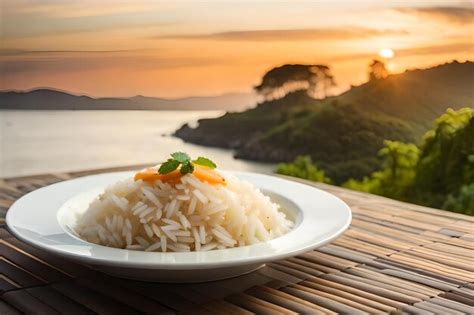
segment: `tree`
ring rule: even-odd
[[[314,181],[327,183],[331,183],[331,180],[325,176],[325,172],[319,169],[313,162],[310,156],[298,156],[293,163],[282,163],[278,164],[276,172],[280,174],[302,178],[307,179]]]
[[[435,121],[435,128],[427,132],[424,137],[424,142],[422,146],[422,152],[416,171],[417,175],[412,192],[419,202],[427,205],[441,207],[445,199],[448,194],[458,194],[462,186],[474,183],[474,109],[470,108],[464,108],[457,111],[449,109]]]
[[[353,179],[348,180],[343,186],[348,188],[377,194],[398,199],[404,199],[405,195],[406,189],[412,185],[416,175],[415,168],[418,162],[420,152],[416,145],[408,143],[408,144],[402,142],[396,141],[385,140],[383,148],[379,152],[379,156],[383,158],[382,169],[372,173],[369,177],[365,177],[361,182]]]
[[[307,91],[308,94],[316,98],[323,98],[327,96],[331,88],[335,86],[335,82],[334,78],[330,72],[330,68],[325,65],[286,64],[272,69],[265,74],[260,85],[256,86],[254,89],[267,100],[282,98],[287,94],[294,91],[303,90]]]
[[[382,79],[387,77],[388,76],[388,72],[386,68],[385,63],[379,60],[376,59],[375,58],[369,66],[369,81],[372,81]]]
[[[449,194],[446,199],[443,205],[443,209],[448,209],[451,211],[458,212],[474,216],[474,182],[473,184],[462,186],[460,190],[457,194]]]
[[[381,168],[360,180],[350,179],[341,185],[347,188],[382,195],[388,197],[466,214],[474,215],[474,108],[463,108],[457,111],[449,109],[435,121],[434,128],[426,132],[420,149],[414,144],[385,140],[383,148],[378,152],[383,161]],[[323,170],[316,167],[309,157],[299,157],[292,163],[280,164],[276,172],[304,178],[317,181],[330,182]]]
[[[315,75],[311,77],[311,81],[309,90],[309,94],[314,97],[318,99],[323,99],[329,95],[330,89],[336,86],[334,77],[331,73],[329,67],[324,65],[317,65],[310,68],[313,74]]]
[[[474,215],[474,108],[464,108],[457,111],[449,109],[435,121],[435,127],[424,135],[423,144],[420,149],[413,145],[390,141],[385,141],[385,146],[379,153],[384,159],[383,168],[360,181],[352,179],[342,185],[348,188],[373,193],[438,208]]]

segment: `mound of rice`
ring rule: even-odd
[[[90,205],[88,209],[78,220],[76,231],[83,240],[102,245],[135,250],[184,252],[189,251],[204,251],[249,245],[269,240],[287,233],[292,227],[293,223],[285,217],[285,214],[279,211],[279,207],[250,183],[242,181],[232,175],[224,175],[227,185],[209,185],[190,174],[181,177],[179,184],[171,185],[158,180],[153,183],[145,182],[141,180],[135,181],[131,178],[117,183],[109,187]]]

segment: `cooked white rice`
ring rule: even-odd
[[[88,210],[78,220],[76,230],[80,237],[90,242],[107,246],[135,250],[172,252],[200,251],[245,246],[272,239],[288,232],[294,224],[279,210],[279,205],[274,203],[248,182],[242,181],[231,175],[225,175],[227,185],[212,185],[202,182],[192,175],[188,174],[181,178],[179,183],[173,186],[158,180],[152,184],[141,180],[135,181],[131,178],[117,183],[107,188],[104,193],[91,203]]]

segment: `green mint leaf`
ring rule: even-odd
[[[176,160],[172,159],[168,159],[165,163],[161,164],[161,165],[158,171],[161,174],[166,174],[171,172],[177,169],[180,164],[180,162]]]
[[[181,163],[184,163],[190,160],[190,159],[189,155],[183,152],[176,152],[171,154],[172,158],[176,160]]]
[[[189,174],[187,173],[192,173],[194,171],[194,167],[192,163],[189,160],[181,165],[180,171],[182,175]]]
[[[208,167],[212,169],[215,169],[217,166],[214,162],[207,158],[203,157],[198,157],[196,160],[192,161],[195,165],[196,164]]]

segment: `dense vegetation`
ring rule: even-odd
[[[451,150],[445,148],[451,137],[443,127],[437,131],[433,131],[423,138],[423,134],[432,127],[432,121],[445,112],[448,105],[455,110],[471,104],[473,99],[472,85],[474,62],[454,62],[423,70],[413,70],[400,74],[388,76],[379,61],[370,65],[369,76],[371,80],[340,95],[321,99],[314,98],[314,91],[324,89],[335,81],[326,65],[286,65],[272,69],[263,76],[262,83],[254,88],[267,100],[254,108],[240,113],[227,113],[220,118],[200,120],[197,129],[186,125],[176,131],[175,135],[189,142],[205,145],[234,149],[238,158],[270,162],[295,162],[287,165],[285,172],[293,175],[350,187],[428,205],[453,209],[464,209],[474,189],[468,177],[462,181],[453,175],[443,181],[445,174],[463,174],[466,170],[460,169],[461,161],[456,162],[449,154],[468,149],[468,138],[473,135],[472,129],[452,133],[458,137]],[[441,127],[447,124],[443,122],[449,113],[438,121]],[[438,166],[431,163],[434,156],[438,156]]]
[[[382,113],[368,113],[356,107],[334,103],[330,106],[295,112],[291,118],[287,119],[278,126],[248,142],[242,148],[242,152],[266,152],[273,161],[282,158],[288,160],[295,156],[304,154],[309,155],[323,167],[336,184],[340,184],[348,178],[360,178],[378,168],[381,160],[375,156],[382,145],[384,139],[393,139],[403,141],[413,141],[413,126],[399,119],[388,116]]]
[[[456,62],[424,70],[415,70],[377,80],[380,75],[373,75],[374,79],[341,95],[318,100],[309,96],[305,90],[294,89],[284,97],[261,103],[256,107],[241,113],[228,113],[218,119],[202,119],[196,129],[185,125],[175,134],[186,141],[203,145],[235,149],[236,157],[267,162],[293,161],[298,155],[308,155],[322,167],[335,184],[341,184],[350,178],[361,179],[379,168],[383,159],[376,154],[383,146],[385,139],[407,142],[416,142],[430,126],[433,120],[444,112],[448,105],[456,110],[472,102],[472,75],[474,71],[474,63],[470,62],[460,63]],[[306,81],[315,80],[312,66],[287,65],[270,70],[256,89],[264,94],[270,90],[285,91],[284,82],[299,82],[304,86]],[[315,83],[324,87],[325,80],[331,77],[327,69],[321,65],[316,69],[324,69],[326,79]]]
[[[263,76],[261,84],[254,87],[255,91],[261,95],[267,100],[278,98],[286,95],[291,92],[303,90],[313,97],[322,99],[326,97],[330,89],[336,85],[334,78],[330,71],[330,68],[326,65],[289,64],[274,68],[269,71]]]
[[[378,152],[383,161],[381,168],[360,180],[351,179],[342,184],[345,187],[429,206],[446,209],[467,214],[474,215],[474,108],[464,108],[457,111],[449,109],[435,121],[435,126],[425,134],[420,149],[415,144],[384,140],[384,147]],[[309,157],[300,156],[292,163],[282,163],[278,165],[277,172],[283,174],[305,178],[316,181],[331,182],[331,179],[326,177],[323,169],[316,166]]]

